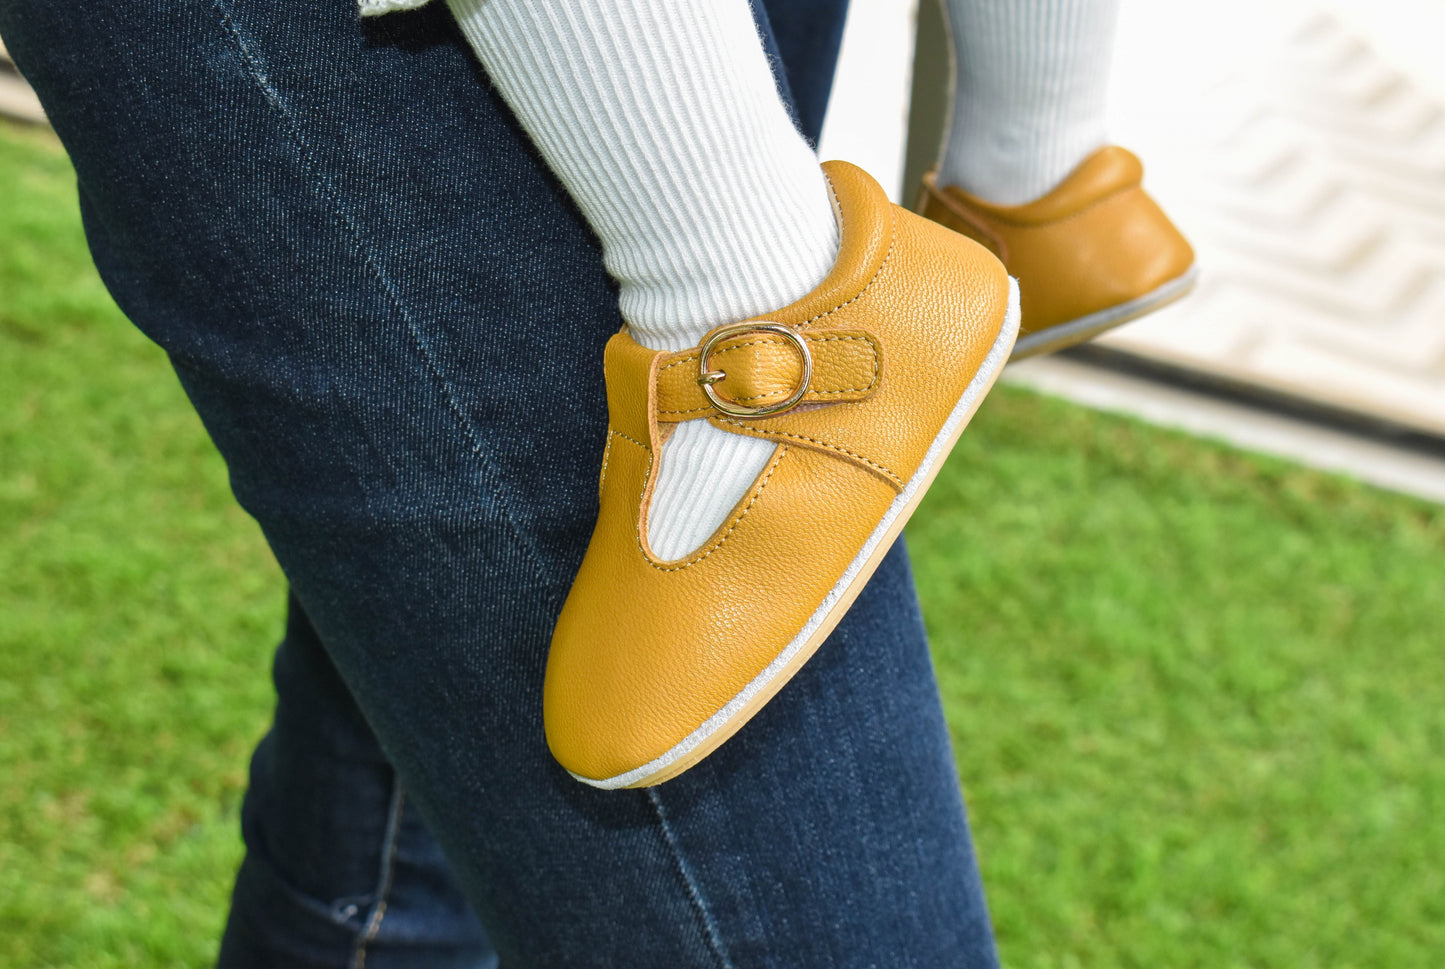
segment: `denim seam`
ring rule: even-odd
[[[364,969],[367,955],[367,947],[377,938],[386,914],[391,889],[393,884],[400,829],[405,803],[405,794],[400,782],[394,780],[392,796],[381,851],[381,860],[377,886],[375,893],[376,902],[356,942],[351,969]]]
[[[485,456],[479,437],[457,401],[453,388],[443,375],[412,317],[403,304],[389,275],[382,270],[354,221],[345,211],[329,178],[324,175],[315,159],[296,119],[270,81],[259,58],[255,56],[229,12],[225,0],[212,0],[224,27],[234,45],[241,63],[269,105],[286,124],[301,161],[332,209],[332,216],[350,238],[365,267],[380,285],[388,300],[404,321],[407,333],[424,364],[427,374],[435,383],[451,415],[470,447],[473,457],[493,473],[492,493],[543,586],[551,584],[544,563],[513,515],[503,493],[502,478],[493,463]]]
[[[699,887],[683,857],[680,847],[667,820],[657,788],[651,786],[647,791],[647,795],[657,817],[660,829],[675,865],[685,884],[689,896],[702,922],[709,945],[721,969],[736,969],[727,955],[717,926],[709,911]]]

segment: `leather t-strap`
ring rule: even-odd
[[[722,411],[711,401],[699,378],[704,379],[732,416],[747,418],[747,411],[765,412],[797,395],[797,404],[863,400],[875,391],[882,374],[883,352],[877,337],[859,329],[823,329],[784,335],[766,330],[748,330],[748,324],[736,324],[737,334],[714,342],[704,367],[699,348],[665,355],[657,365],[656,416],[660,422],[678,422],[719,415]],[[811,375],[801,395],[796,394],[807,367],[798,342],[805,344],[811,363]]]

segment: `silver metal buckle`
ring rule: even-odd
[[[698,383],[713,406],[722,413],[741,418],[755,418],[782,413],[797,405],[805,395],[811,381],[813,366],[811,353],[803,337],[790,327],[770,322],[737,323],[717,330],[703,343],[700,351]],[[791,342],[801,356],[803,371],[800,382],[788,397],[778,403],[754,407],[728,400],[717,393],[712,386],[726,377],[726,372],[707,368],[713,348],[721,341],[736,336],[755,332],[774,333]]]

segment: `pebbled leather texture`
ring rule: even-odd
[[[708,368],[727,374],[713,388],[726,401],[757,407],[783,402],[795,391],[803,375],[803,360],[797,348],[784,337],[758,331],[720,341],[710,354]],[[802,332],[812,360],[812,375],[801,403],[865,400],[880,384],[884,359],[878,338],[863,330],[826,329],[814,332]],[[700,371],[699,349],[665,355],[658,365],[658,420],[676,422],[719,415],[697,382]],[[613,339],[631,339],[624,331]]]
[[[580,778],[605,781],[646,765],[672,750],[735,697],[786,648],[836,585],[934,440],[1002,331],[1010,284],[1003,266],[980,245],[894,205],[868,174],[843,162],[826,163],[842,231],[839,257],[829,276],[807,297],[761,318],[805,333],[818,358],[809,402],[773,417],[734,419],[698,404],[696,354],[651,352],[619,332],[604,353],[610,424],[600,481],[600,510],[591,543],[555,629],[544,686],[544,716],[549,747],[562,765]],[[725,430],[777,441],[773,459],[712,538],[684,560],[661,562],[648,549],[645,517],[663,440],[676,419],[707,419]],[[787,394],[800,375],[797,351],[781,336],[775,344],[745,335],[720,344],[709,364],[728,371],[733,393]],[[827,395],[867,380],[865,389]]]
[[[1038,200],[1017,206],[995,206],[954,187],[938,188],[932,173],[924,177],[917,210],[926,217],[978,241],[997,255],[1020,283],[1023,333],[1029,334],[1109,309],[1150,293],[1187,272],[1195,262],[1193,248],[1142,187],[1143,165],[1134,154],[1118,146],[1105,146],[1084,160],[1058,187]]]

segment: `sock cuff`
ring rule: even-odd
[[[602,242],[607,269],[619,282],[621,310],[641,343],[659,349],[685,349],[714,325],[762,313],[806,295],[827,274],[836,255],[838,240],[828,190],[816,157],[783,106],[748,4],[695,0],[571,0],[566,4],[516,0],[447,0],[493,80]]]
[[[947,0],[946,8],[955,54],[954,101],[938,174],[939,184],[954,185],[995,204],[1012,205],[1033,201],[1057,186],[1083,159],[1106,143],[1106,98],[1118,0]]]

